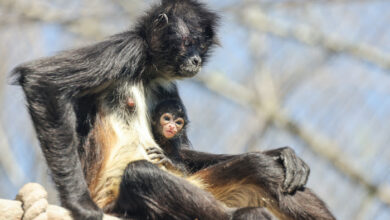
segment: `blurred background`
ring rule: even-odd
[[[216,153],[238,153],[268,149],[289,145],[312,167],[308,185],[327,203],[338,219],[390,220],[390,12],[390,0],[228,0],[222,1],[212,0],[205,2],[222,16],[220,35],[222,46],[216,49],[209,63],[197,77],[179,82],[180,91],[188,110],[191,121],[189,131],[191,140],[195,149]],[[80,46],[101,40],[110,35],[128,29],[143,12],[156,1],[114,0],[0,0],[0,198],[13,199],[21,185],[32,181],[40,183],[48,189],[51,202],[56,203],[57,199],[28,114],[25,107],[25,100],[19,87],[10,85],[9,71],[18,64],[44,56],[52,55],[61,50]]]

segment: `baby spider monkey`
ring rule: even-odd
[[[177,100],[166,100],[159,103],[156,107],[152,115],[152,132],[154,137],[156,141],[164,152],[159,158],[156,153],[156,159],[165,162],[166,165],[170,165],[175,168],[187,175],[187,171],[183,162],[180,155],[180,150],[184,144],[182,142],[183,138],[187,139],[186,134],[186,128],[189,121],[187,117],[185,109],[182,103]]]

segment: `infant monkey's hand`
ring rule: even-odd
[[[150,147],[146,149],[146,152],[149,157],[149,158],[154,164],[159,165],[165,166],[168,169],[175,169],[175,166],[171,160],[165,155],[163,150],[159,148],[155,147]]]

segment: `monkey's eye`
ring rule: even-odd
[[[172,121],[172,115],[168,113],[166,113],[162,115],[160,120],[162,121],[160,122],[164,124],[169,122]]]
[[[181,118],[180,118],[175,121],[177,125],[182,126],[184,124],[184,120]]]
[[[201,43],[199,47],[202,52],[205,52],[207,49],[207,45],[205,43]]]
[[[188,46],[190,46],[191,42],[189,38],[190,37],[183,37],[183,45],[187,47]]]

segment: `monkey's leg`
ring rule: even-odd
[[[107,211],[114,214],[125,217],[130,217],[136,219],[175,219],[179,220],[210,219],[230,219],[230,215],[226,207],[222,205],[209,193],[191,184],[187,181],[183,179],[170,174],[160,169],[155,165],[147,161],[142,160],[130,163],[125,170],[120,187],[119,195],[112,209]]]
[[[314,194],[308,189],[299,190],[292,194],[283,193],[282,186],[284,179],[284,171],[282,165],[275,160],[270,156],[260,153],[247,153],[233,159],[227,160],[206,168],[194,174],[194,177],[202,179],[207,187],[207,191],[211,192],[216,198],[231,207],[265,206],[281,219],[334,219],[334,218],[323,202]]]

